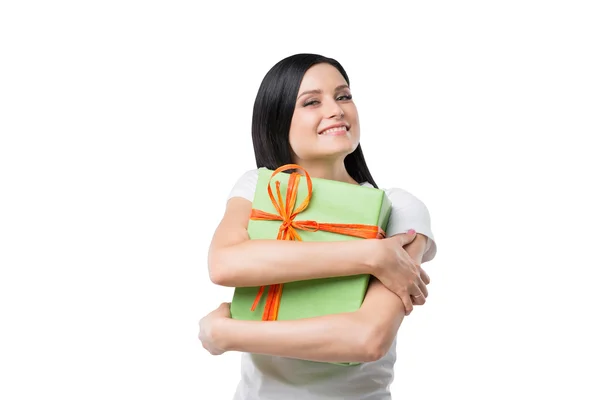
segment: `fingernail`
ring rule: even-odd
[[[409,235],[411,235],[415,233],[415,230],[414,229],[410,229],[408,232]]]

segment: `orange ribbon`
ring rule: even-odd
[[[321,223],[308,220],[296,221],[295,217],[307,208],[312,194],[312,182],[308,173],[301,167],[295,164],[287,164],[274,171],[268,184],[268,194],[278,214],[269,213],[256,209],[252,209],[250,220],[277,220],[282,221],[276,240],[302,240],[297,231],[302,230],[314,232],[320,230],[362,238],[385,238],[385,232],[377,226],[372,225],[354,224]],[[282,198],[280,188],[280,182],[276,180],[277,200],[273,194],[271,186],[271,181],[276,174],[290,169],[297,169],[303,171],[307,180],[308,194],[298,208],[294,210],[300,181],[300,174],[295,171],[289,177],[285,205]],[[267,321],[277,319],[278,312],[283,288],[283,284],[270,285],[262,320]],[[261,286],[250,310],[255,310],[264,292],[265,286]]]

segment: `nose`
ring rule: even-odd
[[[326,114],[327,118],[342,118],[344,115],[343,109],[340,106],[336,101],[333,100],[329,103],[331,103],[327,109]]]

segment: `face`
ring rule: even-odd
[[[358,115],[351,93],[346,81],[336,68],[325,63],[312,66],[305,74],[301,83],[291,124],[289,138],[293,157],[296,163],[303,161],[328,160],[342,159],[347,155],[353,152],[359,144],[360,134]]]

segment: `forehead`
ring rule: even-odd
[[[306,72],[300,86],[300,91],[319,89],[323,90],[332,89],[340,85],[347,84],[346,80],[336,68],[329,64],[323,63],[312,66]]]

